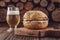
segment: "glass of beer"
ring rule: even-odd
[[[14,29],[16,29],[20,21],[19,9],[20,8],[14,7],[8,7],[7,11],[7,15],[6,18],[7,22],[10,27],[7,31],[10,32],[14,31]]]

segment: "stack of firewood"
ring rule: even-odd
[[[49,17],[50,21],[59,22],[60,22],[60,0],[0,0],[0,22],[5,22],[6,20],[7,8],[7,7],[11,6],[9,7],[18,7],[20,9],[21,21],[23,20],[23,16],[26,11],[33,10],[38,10],[42,11]]]

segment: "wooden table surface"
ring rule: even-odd
[[[47,37],[41,37],[43,38],[38,37],[26,36],[18,36],[12,33],[8,33],[6,30],[9,28],[7,27],[0,27],[0,40],[60,40],[60,38]]]

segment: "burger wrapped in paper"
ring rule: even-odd
[[[46,14],[41,11],[37,11],[33,10],[35,11],[29,11],[24,14],[23,19],[23,24],[25,28],[32,29],[42,29],[47,28],[48,24],[48,18]]]

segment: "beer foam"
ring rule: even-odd
[[[19,15],[19,11],[7,11],[7,15]]]

